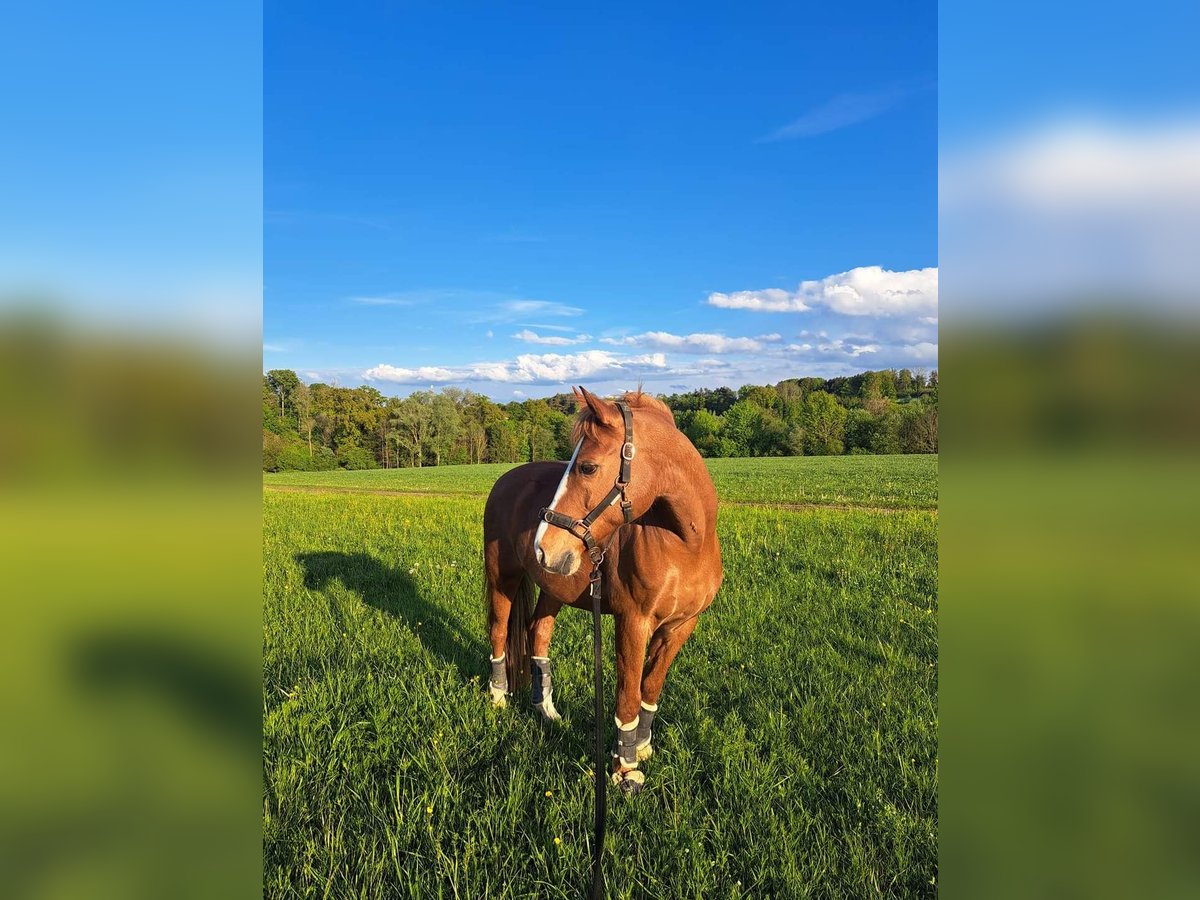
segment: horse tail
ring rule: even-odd
[[[509,691],[513,693],[529,687],[531,681],[530,670],[531,642],[530,625],[536,602],[536,585],[527,573],[523,573],[511,606],[508,623],[506,650],[506,656]]]

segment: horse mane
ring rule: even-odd
[[[675,426],[674,416],[669,407],[661,400],[640,390],[625,392],[620,398],[630,406],[631,410],[647,412],[661,417],[674,428]],[[582,404],[576,416],[571,439],[573,444],[585,437],[595,439],[600,427],[599,422],[592,411],[586,404]]]

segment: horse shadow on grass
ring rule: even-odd
[[[295,558],[303,569],[305,587],[311,590],[323,590],[331,580],[339,580],[349,590],[359,595],[364,603],[405,623],[426,649],[440,660],[453,666],[464,681],[484,674],[484,660],[488,655],[483,635],[468,632],[450,612],[425,598],[412,578],[403,570],[388,566],[369,554],[328,551],[298,553]],[[329,597],[330,612],[340,629],[346,630],[343,614],[336,601]]]
[[[296,554],[295,558],[304,571],[304,584],[309,590],[321,591],[334,579],[362,598],[363,602],[407,624],[428,652],[454,668],[465,683],[478,675],[483,696],[490,672],[486,662],[491,654],[482,627],[478,633],[466,630],[450,612],[424,597],[414,580],[404,570],[389,566],[368,554],[331,551],[310,551]],[[549,726],[542,722],[529,704],[527,690],[520,696],[509,699],[522,713],[543,724],[551,746],[571,760],[589,756],[592,748],[592,697],[588,694],[567,699],[563,723]],[[331,615],[340,630],[348,630],[342,612],[335,598],[327,595]],[[606,693],[606,708],[611,710],[615,701],[610,660],[606,665],[609,684]],[[507,765],[501,752],[491,763],[497,766]],[[555,694],[560,706],[564,699]],[[479,762],[486,770],[485,759]]]

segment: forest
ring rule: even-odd
[[[265,471],[391,468],[495,462],[510,463],[570,457],[570,433],[577,402],[571,393],[499,404],[483,395],[456,387],[415,392],[403,398],[389,397],[372,387],[339,387],[320,383],[306,384],[291,370],[275,369],[263,375],[263,466]],[[677,424],[704,457],[933,453],[938,451],[938,373],[887,369],[828,379],[811,377],[784,380],[774,385],[747,385],[735,390],[725,387],[658,396],[673,410]]]

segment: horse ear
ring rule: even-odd
[[[598,422],[607,426],[615,427],[623,422],[620,411],[615,403],[602,399],[581,386],[579,389],[581,398],[592,412]]]

